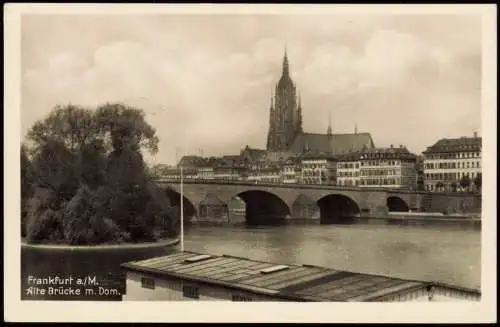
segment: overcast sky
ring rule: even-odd
[[[201,147],[204,155],[235,154],[245,145],[265,148],[269,118],[269,106],[271,93],[280,75],[285,43],[288,50],[291,71],[302,98],[304,131],[325,134],[328,124],[328,114],[331,110],[333,133],[352,133],[356,123],[360,132],[370,132],[376,145],[406,144],[411,151],[418,153],[442,137],[472,136],[474,129],[480,134],[481,106],[481,22],[478,16],[433,16],[247,15],[200,15],[112,16],[24,15],[22,19],[22,128],[23,135],[35,121],[43,117],[57,104],[95,105],[107,101],[125,101],[143,108],[148,112],[147,119],[157,130],[160,141],[156,162],[174,163],[177,146],[185,153],[198,154]]]

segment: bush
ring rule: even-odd
[[[29,216],[29,221],[26,235],[29,242],[36,243],[43,243],[49,241],[59,241],[63,239],[61,219],[61,216],[58,212],[51,209],[45,209],[41,214],[37,216],[33,215]]]

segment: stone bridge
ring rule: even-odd
[[[242,219],[248,222],[275,219],[319,219],[323,222],[339,221],[345,218],[351,219],[355,217],[385,217],[389,211],[436,212],[450,214],[481,212],[481,196],[476,194],[454,193],[435,193],[377,188],[343,187],[328,185],[280,184],[258,184],[241,181],[208,181],[190,180],[183,183],[185,215],[187,219],[194,216],[199,217],[201,212],[207,203],[218,204],[227,211],[228,219],[239,219],[231,216],[232,208],[237,208],[236,202],[244,203],[243,208],[239,210],[245,213]],[[180,199],[180,181],[157,181],[158,185],[164,190],[173,202],[178,204]]]

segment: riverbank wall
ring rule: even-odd
[[[135,251],[133,252],[140,251],[155,252],[155,250],[162,251],[166,248],[174,246],[180,242],[179,238],[171,238],[156,242],[140,243],[109,244],[89,245],[77,245],[55,244],[35,244],[29,243],[24,239],[21,240],[21,250],[33,250],[47,252],[55,252],[59,251],[64,252],[98,252]]]

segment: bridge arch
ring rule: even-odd
[[[191,221],[191,219],[197,215],[197,211],[196,207],[193,202],[194,201],[189,200],[186,196],[183,196],[184,221]],[[176,208],[179,212],[180,214],[180,201],[181,197],[180,193],[170,188],[165,188],[164,191],[168,198],[170,202],[170,205]]]
[[[408,212],[410,209],[408,203],[400,197],[398,196],[389,196],[386,201],[387,209],[388,207],[389,212]]]
[[[337,223],[346,223],[350,222],[360,213],[360,209],[357,203],[351,198],[345,195],[339,194],[331,194],[324,196],[317,201],[317,203],[320,209],[320,221],[322,224]]]
[[[245,202],[245,209],[246,223],[250,225],[269,225],[281,222],[287,219],[292,215],[289,207],[283,199],[272,193],[261,190],[248,190],[237,194],[236,196]]]

